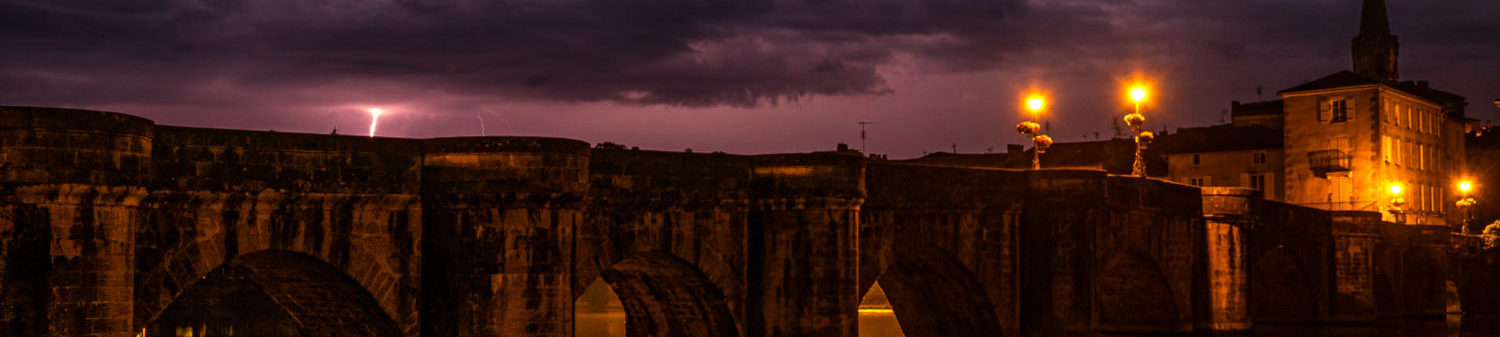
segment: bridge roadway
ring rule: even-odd
[[[1017,170],[927,166],[866,159],[845,153],[738,155],[595,149],[572,139],[505,137],[395,139],[173,127],[118,113],[31,107],[0,108],[0,336],[159,336],[231,328],[233,317],[255,317],[258,328],[308,336],[571,336],[574,301],[591,281],[601,276],[624,302],[631,336],[856,337],[857,304],[874,282],[880,280],[907,336],[1088,336],[1108,332],[1139,333],[1242,330],[1265,323],[1369,322],[1379,318],[1496,312],[1497,293],[1483,288],[1500,278],[1476,239],[1450,235],[1447,229],[1381,223],[1378,213],[1325,211],[1262,200],[1251,190],[1191,186],[1084,170]]]

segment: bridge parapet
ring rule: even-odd
[[[749,269],[748,337],[797,336],[856,336],[857,328],[858,283],[859,209],[865,198],[865,160],[860,156],[836,153],[766,155],[754,157],[751,185],[751,211],[749,215],[748,248],[751,258]]]
[[[860,296],[878,280],[908,336],[1008,336],[1017,334],[1020,326],[1020,297],[1017,231],[1022,208],[1029,192],[1025,172],[1016,170],[963,168],[872,162],[866,170],[867,198],[860,215]]]
[[[171,191],[202,191],[258,193],[264,191],[289,191],[294,193],[375,194],[399,194],[414,195],[419,193],[421,148],[416,140],[407,139],[320,135],[293,133],[157,126],[151,158],[154,174],[150,185],[154,190]]]
[[[688,336],[741,336],[746,323],[748,250],[747,239],[752,157],[736,155],[601,149],[595,148],[590,159],[590,186],[586,219],[577,232],[577,262],[574,268],[574,295],[579,296],[594,279],[601,277],[617,293],[628,310],[640,313],[627,318],[630,335],[668,335],[675,331]]]
[[[497,137],[471,137],[422,140],[422,223],[424,236],[423,265],[423,297],[435,301],[424,306],[425,336],[555,336],[571,334],[571,309],[573,305],[572,263],[575,231],[581,222],[588,181],[588,144],[580,141],[549,138]]]
[[[137,117],[114,113],[68,109],[17,107],[0,107],[0,303],[6,307],[0,315],[0,334],[22,336],[67,335],[125,335],[131,333],[133,240],[141,213],[141,202],[147,191],[141,186],[150,179],[150,157],[153,122]],[[72,324],[81,321],[93,322],[88,325]]]

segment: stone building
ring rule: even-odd
[[[1399,210],[1407,224],[1442,225],[1458,223],[1456,182],[1467,177],[1464,133],[1471,120],[1464,116],[1465,98],[1433,88],[1425,81],[1401,81],[1398,76],[1398,42],[1389,27],[1384,0],[1365,0],[1362,9],[1359,34],[1352,40],[1352,71],[1343,70],[1278,92],[1280,99],[1260,102],[1232,102],[1230,124],[1180,129],[1175,133],[1158,132],[1157,142],[1145,152],[1149,176],[1200,186],[1245,187],[1264,192],[1264,198],[1328,210],[1382,211],[1385,221],[1395,221],[1393,185],[1401,186],[1400,198],[1406,202]],[[1115,174],[1129,174],[1135,146],[1128,137],[1100,141],[1056,144],[1040,158],[1043,168],[1095,168]],[[936,154],[915,161],[927,164],[1030,168],[1031,150],[1013,144],[1005,154],[983,155]]]
[[[1284,200],[1284,162],[1282,130],[1261,125],[1249,126],[1236,126],[1231,124],[1198,128],[1183,128],[1162,142],[1161,146],[1168,168],[1168,179],[1197,186],[1227,186],[1246,187],[1261,191],[1266,200]]]
[[[1325,209],[1381,211],[1388,222],[1397,220],[1391,201],[1400,196],[1406,203],[1400,210],[1407,224],[1449,224],[1460,220],[1451,209],[1457,197],[1454,185],[1464,176],[1465,98],[1430,87],[1426,81],[1400,81],[1398,77],[1398,40],[1390,31],[1383,0],[1365,0],[1359,34],[1352,40],[1353,71],[1341,71],[1279,92],[1280,100],[1247,104],[1233,103],[1232,124],[1201,129],[1205,137],[1192,138],[1174,137],[1175,149],[1168,150],[1169,180],[1206,186],[1242,186],[1266,191],[1266,198]],[[1278,147],[1254,137],[1255,129],[1280,129],[1282,138]],[[1392,186],[1401,186],[1398,196]]]

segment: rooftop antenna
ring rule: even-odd
[[[865,154],[868,155],[867,145],[866,141],[867,135],[865,126],[867,125],[874,124],[874,122],[859,121],[861,122],[857,122],[861,129],[860,133],[861,145],[860,151]]]
[[[1263,86],[1261,85],[1257,85],[1256,87],[1257,101],[1263,101]]]

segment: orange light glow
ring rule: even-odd
[[[1147,76],[1140,72],[1136,72],[1128,77],[1121,79],[1119,83],[1122,89],[1123,98],[1127,103],[1131,103],[1139,107],[1153,100],[1155,94],[1156,96],[1156,83]]]
[[[1147,89],[1141,86],[1137,86],[1130,89],[1130,96],[1132,100],[1138,103],[1144,101],[1147,97]]]
[[[1472,183],[1470,181],[1464,180],[1466,181],[1461,181],[1458,185],[1460,191],[1466,194],[1471,191],[1472,187]]]
[[[1403,191],[1403,186],[1399,184],[1394,184],[1389,187],[1389,192],[1393,195],[1401,195]]]
[[[1027,97],[1026,102],[1027,108],[1034,114],[1040,114],[1045,107],[1046,103],[1046,98],[1038,94],[1033,94]]]

